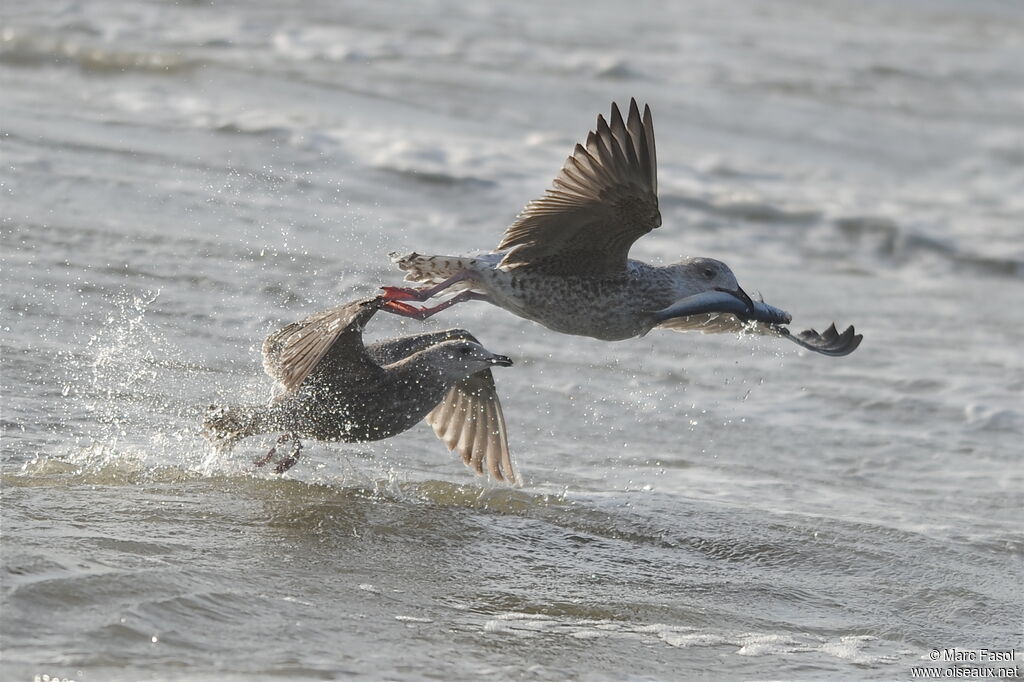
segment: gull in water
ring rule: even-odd
[[[641,114],[635,100],[631,100],[626,121],[613,102],[609,121],[600,115],[584,146],[578,143],[544,197],[529,203],[507,230],[496,250],[477,257],[406,255],[391,255],[408,280],[425,286],[417,288],[384,287],[385,310],[421,320],[465,300],[484,300],[555,331],[613,341],[644,335],[654,328],[708,332],[748,331],[784,337],[816,353],[839,357],[854,352],[863,338],[850,327],[840,334],[833,324],[822,334],[810,329],[793,335],[785,325],[792,321],[789,313],[747,296],[728,265],[712,258],[690,257],[672,265],[658,266],[627,258],[634,241],[662,224],[657,195],[657,172],[653,123],[649,106]],[[407,301],[426,301],[443,292],[459,292],[434,307],[419,308]]]
[[[504,418],[490,367],[512,365],[510,358],[487,351],[468,331],[457,329],[401,337],[366,346],[361,336],[366,322],[387,303],[381,296],[352,302],[313,315],[267,336],[262,348],[264,369],[277,383],[277,394],[269,406],[210,407],[203,422],[203,435],[221,450],[228,450],[240,439],[269,432],[284,432],[270,452],[255,463],[263,467],[273,458],[279,445],[290,444],[290,453],[277,464],[276,471],[281,474],[296,463],[302,437],[325,441],[364,442],[387,438],[405,431],[424,418],[450,450],[456,450],[466,464],[482,475],[485,470],[496,480],[514,483],[516,479],[508,448]]]

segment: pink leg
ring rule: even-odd
[[[413,288],[385,286],[380,288],[384,291],[384,298],[389,301],[400,301],[413,300],[422,302],[427,300],[448,288],[458,282],[467,280],[466,274],[461,272],[437,284],[429,287]]]
[[[401,301],[390,300],[384,305],[382,309],[401,316],[424,320],[445,309],[459,303],[470,300],[487,300],[485,295],[469,291],[464,291],[438,305],[431,308],[417,308]]]

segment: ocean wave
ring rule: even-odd
[[[195,69],[202,64],[196,59],[169,52],[132,51],[38,34],[34,34],[13,28],[6,28],[0,35],[0,62],[11,66],[36,67],[59,65],[73,65],[87,72],[113,74],[131,71],[137,72],[174,74]]]
[[[4,486],[23,487],[52,487],[59,488],[77,486],[131,486],[146,483],[179,483],[202,479],[203,473],[173,465],[153,465],[145,455],[129,449],[96,446],[81,450],[81,455],[67,457],[39,455],[16,472],[3,474]]]
[[[405,179],[419,183],[449,186],[463,186],[483,189],[493,187],[497,184],[492,181],[477,177],[460,175],[436,170],[423,170],[412,167],[381,164],[378,169]]]
[[[732,195],[716,197],[704,197],[663,192],[660,200],[663,206],[668,208],[679,207],[698,210],[705,213],[735,219],[740,219],[753,222],[786,223],[797,225],[806,225],[818,221],[823,215],[823,211],[812,207],[792,205],[783,205],[761,198],[750,196]]]
[[[964,408],[964,415],[967,426],[972,429],[980,431],[999,431],[1024,433],[1024,414],[1016,410],[971,403]]]
[[[695,212],[709,216],[708,222],[716,232],[727,222],[768,223],[806,233],[796,244],[796,248],[811,256],[823,255],[842,263],[869,271],[873,268],[929,267],[937,262],[962,271],[990,276],[1024,278],[1024,257],[989,244],[972,241],[954,231],[948,236],[938,234],[940,227],[924,224],[916,225],[884,215],[866,213],[862,214],[835,215],[824,207],[779,201],[756,195],[728,195],[716,196],[667,190],[661,196],[662,211]],[[779,243],[793,244],[792,237],[777,237]],[[701,224],[691,218],[689,224]],[[750,225],[749,230],[760,229]]]
[[[945,239],[915,231],[889,217],[874,215],[852,215],[833,218],[831,223],[845,239],[848,245],[856,246],[862,250],[900,263],[913,262],[929,257],[937,257],[948,263],[957,267],[995,276],[1024,277],[1024,259],[1007,256],[995,256],[966,250],[963,245],[953,239]]]
[[[607,618],[575,618],[544,612],[505,612],[486,620],[483,626],[484,631],[527,637],[542,635],[587,639],[617,638],[649,643],[659,642],[672,647],[722,647],[739,656],[811,655],[818,654],[863,665],[895,662],[899,658],[879,651],[886,648],[876,637],[855,634],[823,636],[806,633],[773,633],[729,631],[659,623],[635,623]]]
[[[479,188],[489,188],[495,186],[495,182],[473,171],[482,167],[487,168],[491,163],[493,155],[464,148],[450,148],[432,141],[411,136],[399,139],[394,138],[386,132],[362,136],[358,139],[346,133],[339,134],[342,143],[358,155],[364,157],[369,165],[378,170],[419,183],[450,186],[465,186]]]

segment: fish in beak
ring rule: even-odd
[[[753,301],[740,286],[735,291],[718,288],[681,299],[670,306],[654,313],[656,322],[662,322],[669,319],[701,314],[728,313],[745,322],[754,321],[769,324],[788,324],[792,319],[790,313],[760,301]]]

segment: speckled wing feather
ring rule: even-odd
[[[713,313],[705,315],[695,315],[670,319],[661,323],[656,327],[676,331],[698,331],[702,333],[713,333],[744,332],[783,337],[807,349],[824,355],[836,357],[848,355],[858,348],[863,338],[862,334],[856,334],[852,325],[840,334],[833,323],[825,332],[819,333],[812,329],[793,334],[783,325],[758,322],[745,322],[730,314]]]
[[[356,301],[315,314],[269,335],[263,345],[263,366],[267,374],[279,382],[285,391],[275,399],[280,400],[296,390],[316,368],[330,363],[332,372],[343,373],[355,382],[367,383],[380,380],[385,372],[370,358],[362,341],[362,332],[366,323],[381,306],[381,298],[375,297]]]
[[[653,123],[649,107],[645,106],[642,118],[635,100],[630,101],[628,120],[624,122],[617,104],[612,104],[610,123],[599,115],[596,130],[589,134],[586,145],[578,144],[543,197],[528,204],[504,235],[497,250],[510,250],[500,263],[503,268],[529,267],[534,270],[554,275],[615,276],[624,274],[630,247],[638,238],[661,225],[657,194],[657,173]]]
[[[495,480],[511,483],[516,482],[516,476],[509,452],[505,422],[491,371],[484,370],[460,382],[453,387],[437,407],[428,414],[425,420],[449,449],[457,451],[461,456],[465,464],[481,474],[486,470]]]

